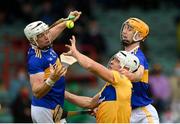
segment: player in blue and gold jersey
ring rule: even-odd
[[[149,92],[148,73],[149,69],[147,60],[145,56],[140,48],[140,43],[143,43],[144,41],[147,37],[149,33],[149,28],[147,24],[141,20],[137,18],[130,18],[124,22],[122,26],[120,34],[121,36],[123,46],[125,51],[129,52],[135,55],[139,58],[140,62],[140,66],[138,70],[134,73],[124,70],[120,70],[121,74],[125,74],[132,82],[133,86],[132,99],[132,109],[131,122],[134,123],[159,123],[159,118],[156,109],[150,104],[154,101],[148,96]]]
[[[41,21],[36,21],[27,25],[24,30],[25,35],[29,41],[31,46],[28,52],[28,70],[33,94],[31,108],[31,113],[32,119],[34,123],[54,123],[53,116],[53,110],[59,105],[63,108],[64,100],[65,83],[64,74],[66,73],[66,69],[62,66],[57,54],[55,52],[52,47],[52,43],[57,37],[66,27],[66,21],[62,21],[61,23],[54,23],[53,27],[50,28],[48,25]],[[72,20],[75,21],[80,17],[81,12],[75,11],[71,12],[70,12],[69,16],[73,16],[76,17]]]
[[[132,88],[132,84],[129,79],[125,76],[119,73],[119,70],[123,68],[131,72],[133,72],[137,70],[139,66],[139,61],[137,57],[132,54],[125,51],[120,51],[116,54],[113,56],[108,65],[108,68],[96,62],[84,55],[79,52],[76,48],[75,43],[76,41],[74,36],[70,39],[71,43],[71,47],[70,45],[66,45],[70,50],[64,55],[74,56],[72,57],[76,58],[79,64],[86,69],[100,77],[104,80],[106,81],[106,83],[102,90],[96,95],[92,98],[88,97],[80,96],[70,93],[66,91],[65,94],[65,98],[69,101],[82,107],[89,108],[93,108],[98,107],[98,109],[96,115],[96,119],[97,123],[128,123],[130,122],[131,110],[131,100]]]

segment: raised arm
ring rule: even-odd
[[[98,105],[99,95],[98,94],[92,98],[91,97],[81,96],[76,95],[71,93],[67,91],[65,91],[65,99],[72,103],[77,105],[83,108],[87,108],[91,109],[96,107]]]
[[[59,34],[63,33],[62,32],[66,27],[66,21],[63,21],[59,23],[57,20],[53,25],[56,25],[51,28],[50,28],[49,32],[50,30],[51,36],[51,41],[54,41],[59,35]],[[76,11],[70,12],[69,16],[70,15],[74,16],[76,17],[72,20],[75,22],[78,18],[79,20],[79,18],[81,14],[81,12]]]
[[[71,50],[68,52],[63,54],[75,57],[80,65],[89,71],[97,75],[103,79],[104,80],[110,82],[110,83],[114,81],[114,79],[112,71],[107,68],[104,66],[96,62],[90,58],[84,55],[77,50],[75,44],[76,40],[74,36],[73,35],[71,40],[70,38],[71,43],[71,47],[70,45],[66,45],[66,47],[67,47]]]

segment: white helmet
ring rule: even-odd
[[[37,41],[37,35],[38,35],[49,29],[49,26],[43,22],[41,21],[36,21],[34,22],[33,22],[27,25],[24,29],[24,33],[27,38],[30,42],[31,43],[34,45],[37,45],[36,39]]]
[[[135,55],[125,51],[119,51],[119,52],[115,54],[112,58],[116,58],[120,61],[120,65],[122,68],[126,67],[127,69],[128,67],[130,72],[135,72],[138,68],[140,64],[139,60]]]

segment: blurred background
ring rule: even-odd
[[[98,0],[6,0],[0,6],[0,87],[0,123],[9,122],[31,122],[30,109],[31,98],[32,94],[26,68],[26,57],[29,44],[23,33],[24,26],[33,21],[41,20],[50,25],[55,21],[63,17],[67,17],[70,11],[77,10],[82,11],[82,14],[79,20],[75,23],[75,27],[72,29],[66,29],[54,43],[55,51],[59,54],[67,50],[63,45],[69,43],[69,38],[74,34],[77,38],[78,49],[82,52],[98,62],[106,65],[110,57],[118,51],[122,49],[119,34],[122,23],[130,17],[136,17],[145,21],[150,26],[150,34],[147,40],[142,45],[149,62],[150,72],[149,80],[151,97],[154,99],[154,104],[160,116],[160,122],[180,122],[180,41],[180,14],[179,12],[180,4],[179,0]],[[69,91],[80,95],[91,96],[95,95],[101,89],[105,82],[83,69],[77,64],[75,64],[69,68],[67,75],[67,82],[66,89]],[[79,116],[73,117],[67,119],[68,122],[91,122],[95,122],[95,118],[88,115],[83,115]],[[65,110],[80,110],[80,108],[65,101]]]

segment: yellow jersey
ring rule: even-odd
[[[100,94],[98,110],[96,114],[96,122],[99,123],[128,123],[130,122],[131,110],[131,104],[132,86],[131,81],[125,76],[124,75],[120,75],[119,72],[115,71],[112,71],[114,77],[114,81],[113,83],[109,83],[107,82],[100,92]]]

